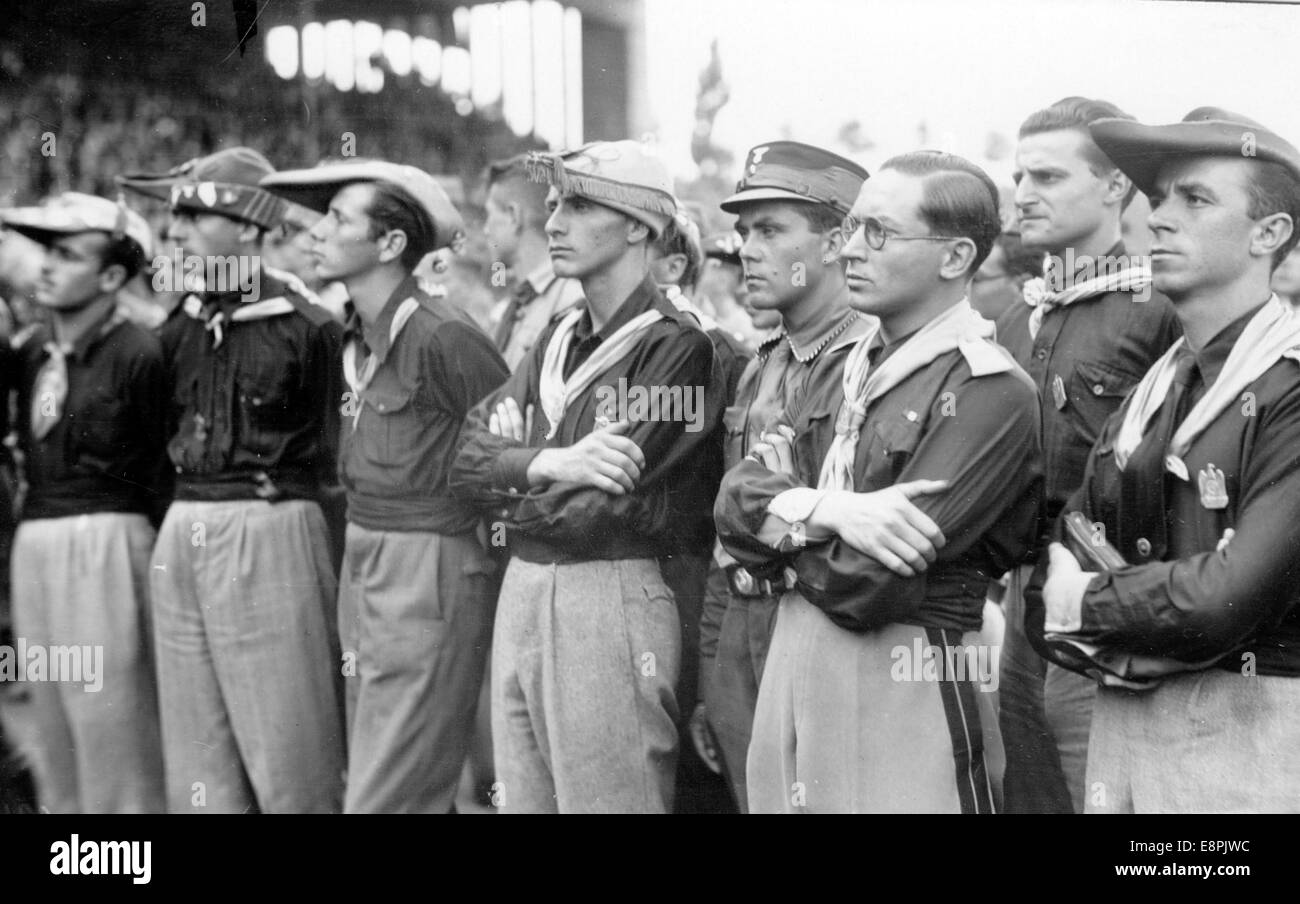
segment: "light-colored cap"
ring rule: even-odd
[[[116,238],[124,236],[136,242],[147,260],[151,255],[153,243],[151,230],[143,217],[120,201],[116,203],[105,198],[76,192],[65,192],[38,206],[12,208],[0,211],[0,221],[7,227],[44,245],[48,245],[58,236],[93,231],[104,232]]]

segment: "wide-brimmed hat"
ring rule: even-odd
[[[344,185],[361,182],[386,182],[401,188],[427,212],[435,227],[435,249],[453,245],[464,233],[464,220],[446,192],[433,176],[414,166],[376,160],[324,164],[313,168],[281,171],[266,176],[260,183],[263,188],[289,201],[322,213],[327,213],[331,199]]]
[[[1162,166],[1168,161],[1184,157],[1211,156],[1271,161],[1282,165],[1300,182],[1300,152],[1289,142],[1253,119],[1221,108],[1205,106],[1191,111],[1181,122],[1163,125],[1146,125],[1132,120],[1108,118],[1091,123],[1089,129],[1094,141],[1118,168],[1127,175],[1142,192],[1150,194]]]
[[[164,173],[136,173],[117,177],[120,185],[140,194],[169,203],[172,209],[203,213],[215,213],[254,224],[267,229],[277,226],[284,211],[284,202],[257,186],[260,180],[275,171],[264,156],[251,148],[233,147],[190,160]]]

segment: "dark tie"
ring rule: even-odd
[[[524,279],[511,291],[509,303],[498,324],[495,339],[498,350],[503,353],[511,337],[515,324],[519,318],[521,309],[537,297],[538,293],[530,281]]]
[[[1189,390],[1196,378],[1196,357],[1190,350],[1183,349],[1177,360],[1172,384],[1153,429],[1149,430],[1130,457],[1121,476],[1121,548],[1127,559],[1136,555],[1137,561],[1161,561],[1167,551],[1166,510],[1166,479],[1165,460],[1170,442],[1178,426],[1187,414],[1191,398]],[[1150,551],[1145,555],[1133,544],[1143,537],[1150,543]]]

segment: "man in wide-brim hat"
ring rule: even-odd
[[[1089,812],[1258,811],[1299,809],[1300,725],[1293,716],[1300,704],[1300,615],[1295,549],[1300,542],[1300,369],[1300,324],[1292,308],[1270,292],[1270,275],[1300,238],[1300,155],[1294,146],[1257,122],[1221,109],[1199,108],[1180,123],[1158,126],[1106,119],[1090,126],[1097,145],[1150,197],[1153,288],[1172,299],[1185,336],[1155,363],[1104,430],[1090,453],[1085,484],[1064,509],[1081,511],[1128,564],[1098,573],[1084,570],[1062,546],[1053,544],[1039,611],[1031,587],[1027,628],[1050,656],[1085,645],[1087,657],[1061,656],[1062,664],[1090,673],[1104,684],[1096,697],[1086,781]]]

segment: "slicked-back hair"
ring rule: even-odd
[[[994,182],[984,170],[962,157],[937,150],[921,150],[900,155],[889,159],[880,167],[923,179],[923,193],[920,212],[921,218],[934,235],[967,237],[974,243],[976,251],[967,275],[974,274],[988,256],[1001,231],[998,191]]]
[[[1275,270],[1300,242],[1300,181],[1287,169],[1274,161],[1252,160],[1248,185],[1249,203],[1247,214],[1251,219],[1259,219],[1279,212],[1288,214],[1292,221],[1292,232],[1290,238],[1273,254],[1271,270]]]
[[[529,179],[525,168],[526,154],[521,154],[490,163],[485,172],[486,188],[490,190],[494,185],[500,185],[503,191],[507,191],[511,199],[519,204],[523,215],[523,225],[525,229],[541,232],[549,216],[546,202],[548,187],[545,183],[534,182]]]
[[[406,234],[407,244],[400,258],[401,266],[413,271],[426,254],[434,250],[436,246],[436,227],[428,212],[404,189],[397,185],[386,182],[369,182],[373,190],[366,212],[370,220],[369,238],[378,239],[388,231],[401,230]]]
[[[1088,127],[1092,123],[1104,118],[1116,118],[1135,121],[1135,118],[1109,101],[1078,96],[1070,96],[1062,99],[1045,108],[1032,113],[1021,125],[1018,137],[1023,138],[1032,135],[1064,130],[1077,132],[1084,137],[1082,152],[1089,165],[1090,171],[1096,176],[1101,177],[1116,169],[1115,165],[1094,141]],[[1131,186],[1122,203],[1121,209],[1126,209],[1137,191],[1136,186]]]

